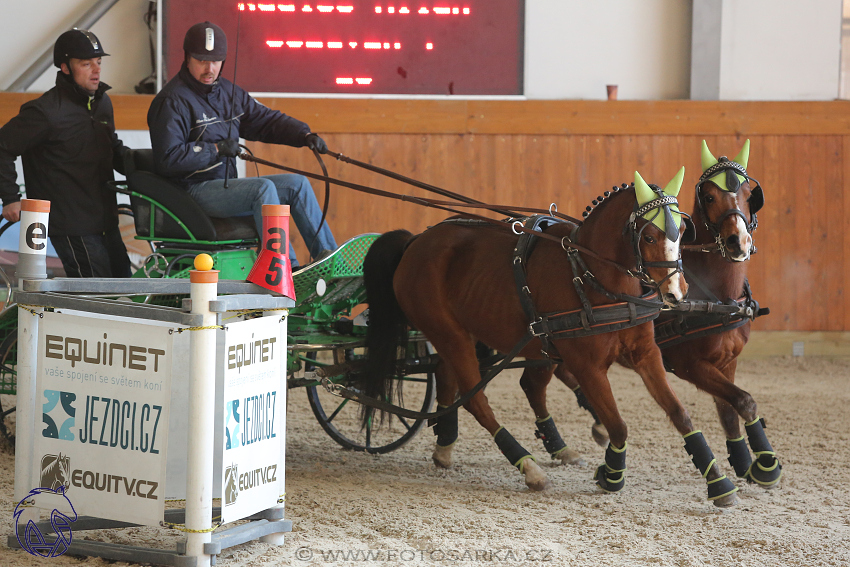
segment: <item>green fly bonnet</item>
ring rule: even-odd
[[[680,235],[680,229],[682,225],[683,213],[679,211],[677,196],[680,191],[683,182],[685,169],[683,166],[663,190],[657,186],[647,184],[636,170],[635,175],[635,180],[634,184],[637,201],[637,207],[631,216],[632,223],[638,217],[643,218],[653,224],[664,233],[668,239],[674,242],[678,240]]]

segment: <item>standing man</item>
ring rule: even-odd
[[[131,277],[131,265],[118,226],[116,193],[106,184],[114,179],[113,168],[123,173],[123,156],[127,149],[116,136],[112,104],[105,92],[111,87],[100,81],[102,57],[107,56],[98,38],[91,31],[74,29],[60,35],[54,46],[54,65],[59,68],[55,86],[40,97],[23,105],[19,113],[0,129],[0,197],[3,203],[2,216],[9,221],[20,220],[20,197],[15,166],[16,156],[22,156],[27,198],[50,200],[49,236],[68,277]]]
[[[229,180],[225,188],[225,179],[236,175],[235,158],[239,154],[238,138],[297,147],[307,146],[322,153],[328,151],[325,142],[304,123],[263,105],[237,86],[219,75],[227,55],[227,40],[222,28],[207,21],[190,27],[184,38],[184,61],[179,72],[154,99],[148,113],[148,123],[157,173],[182,185],[209,216],[221,218],[253,214],[259,234],[262,230],[262,204],[286,204],[291,206],[292,217],[313,258],[337,247],[328,225],[321,223],[322,213],[310,183],[302,175],[284,174]],[[291,244],[289,253],[293,268],[299,266]]]

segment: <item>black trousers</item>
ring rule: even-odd
[[[83,277],[114,278],[131,276],[131,265],[118,226],[102,234],[79,236],[50,236],[51,241],[63,265],[67,277]]]

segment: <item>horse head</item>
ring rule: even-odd
[[[757,226],[756,212],[764,205],[763,191],[756,181],[749,177],[746,170],[751,142],[747,140],[740,152],[732,161],[725,156],[714,157],[709,150],[707,144],[703,140],[701,161],[703,172],[696,186],[696,212],[714,239],[719,253],[729,261],[738,262],[746,261],[755,250],[752,234]],[[756,184],[751,188],[751,181]]]
[[[633,248],[638,269],[644,276],[646,281],[658,289],[665,303],[674,304],[684,299],[687,293],[688,287],[683,276],[680,252],[680,244],[685,233],[691,231],[690,219],[679,211],[677,197],[684,179],[684,166],[662,190],[657,186],[647,184],[636,170],[635,175],[635,194],[637,204],[630,218]]]

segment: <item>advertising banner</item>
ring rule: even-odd
[[[163,519],[166,457],[171,383],[172,338],[168,327],[135,319],[116,320],[46,312],[39,326],[36,384],[38,395],[37,407],[42,412],[35,434],[32,486],[54,490],[62,486],[77,512],[81,515],[156,526]]]
[[[286,345],[280,336],[280,324],[277,317],[263,317],[227,325],[223,357],[224,393],[224,417],[222,473],[222,522],[234,521],[274,506],[282,492],[284,473],[280,468],[281,437],[283,433],[283,412],[285,408],[285,392],[281,390],[281,360],[286,354]]]

